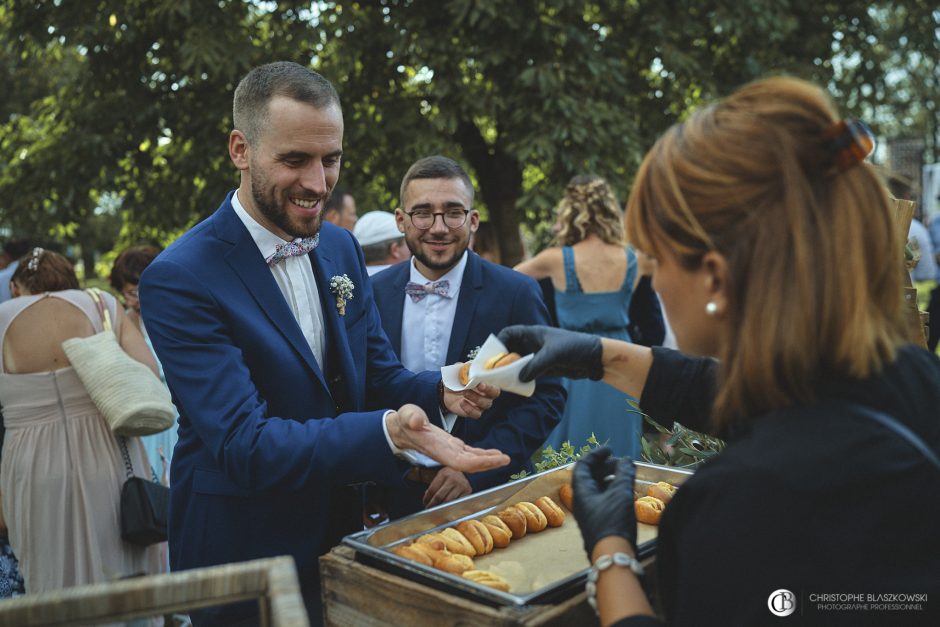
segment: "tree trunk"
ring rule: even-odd
[[[497,236],[502,264],[511,267],[523,260],[524,250],[519,231],[520,222],[516,209],[516,202],[521,194],[522,176],[521,166],[515,158],[500,149],[498,143],[494,146],[488,145],[474,123],[462,120],[458,125],[456,136],[477,176],[481,197],[488,207],[490,219],[494,226]]]

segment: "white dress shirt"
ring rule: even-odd
[[[277,284],[296,320],[321,370],[325,373],[324,352],[326,343],[324,318],[317,285],[310,260],[305,254],[287,258],[269,268]],[[240,202],[237,191],[232,197],[232,204],[236,213],[248,230],[264,259],[268,260],[275,252],[275,246],[289,242],[271,232],[256,221],[248,214]]]
[[[416,303],[406,295],[402,319],[401,347],[402,363],[408,369],[414,372],[429,370],[438,370],[446,364],[447,353],[457,308],[458,298],[467,259],[466,250],[457,264],[436,281],[447,280],[449,283],[448,295],[429,294]],[[423,285],[431,281],[421,274],[413,257],[410,266],[410,281]],[[452,412],[443,416],[444,428],[449,432],[453,427],[456,417]]]

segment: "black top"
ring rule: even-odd
[[[819,403],[775,411],[751,421],[746,429],[736,429],[724,452],[703,466],[680,489],[662,517],[658,539],[657,570],[664,611],[669,625],[940,625],[940,535],[934,525],[940,517],[940,472],[908,442],[864,415],[853,403],[888,414],[918,434],[934,452],[940,453],[940,358],[910,345],[880,375],[864,381],[828,381],[821,385]],[[640,402],[646,412],[667,425],[674,416],[689,427],[700,428],[706,421],[714,391],[715,361],[691,358],[665,349],[654,349],[654,362]],[[795,614],[785,619],[774,616],[767,605],[772,594],[782,588],[792,593],[796,603]],[[649,624],[649,619],[633,616],[617,625],[636,627]],[[778,595],[778,607],[788,604]]]

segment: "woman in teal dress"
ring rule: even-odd
[[[580,175],[571,180],[558,207],[556,225],[558,246],[547,249],[514,268],[537,279],[550,278],[555,289],[556,314],[560,327],[626,341],[632,340],[628,331],[630,302],[637,278],[637,261],[634,252],[623,244],[622,209],[605,179],[596,176]],[[627,404],[632,397],[601,381],[565,379],[568,401],[561,421],[545,443],[557,449],[567,440],[578,449],[593,433],[601,443],[607,442],[617,456],[639,457],[642,420]]]

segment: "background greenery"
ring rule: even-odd
[[[144,240],[164,245],[211,211],[238,181],[224,149],[231,124],[231,94],[240,77],[256,64],[286,58],[313,67],[335,82],[345,105],[346,127],[343,185],[353,191],[361,211],[394,208],[401,175],[413,159],[440,152],[464,161],[475,178],[483,211],[499,230],[503,257],[509,264],[522,258],[521,229],[533,235],[536,247],[547,241],[552,209],[571,175],[589,171],[608,177],[623,198],[639,160],[658,135],[694,107],[755,78],[781,72],[812,79],[830,88],[845,112],[867,118],[881,136],[925,137],[929,161],[939,156],[940,12],[933,1],[702,0],[377,0],[354,2],[207,0],[0,0],[0,230],[33,238],[58,240],[83,259],[86,269],[106,269],[118,248]]]

